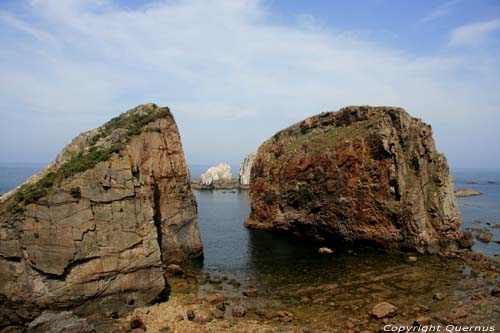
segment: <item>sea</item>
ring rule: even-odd
[[[260,230],[248,230],[242,225],[250,212],[250,200],[247,191],[198,191],[194,191],[198,204],[200,226],[204,248],[204,259],[201,265],[208,270],[221,270],[227,273],[245,278],[255,277],[255,272],[269,272],[281,269],[287,274],[291,274],[290,269],[310,270],[314,267],[323,267],[324,257],[317,255],[317,250],[315,246],[296,239]],[[470,197],[458,198],[458,202],[462,216],[462,226],[464,230],[471,228],[488,228],[493,235],[492,240],[500,241],[500,169],[456,169],[451,170],[457,189],[469,188],[481,191],[483,195]],[[0,164],[0,193],[5,193],[18,185],[45,166],[40,164],[7,164]],[[473,249],[491,256],[500,255],[500,244],[494,242],[484,243],[477,240]],[[198,178],[210,166],[206,165],[189,165],[191,178]],[[375,255],[371,250],[364,256],[359,252],[355,264],[369,265]],[[238,166],[232,165],[233,177],[237,177]],[[385,258],[381,260],[386,264],[391,261],[383,254],[377,254]],[[349,253],[346,253],[342,260],[349,262]],[[362,256],[367,262],[360,260]]]

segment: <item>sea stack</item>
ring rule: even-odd
[[[133,308],[164,298],[168,290],[163,267],[170,263],[180,263],[186,260],[202,256],[202,247],[198,225],[197,205],[189,183],[189,175],[176,123],[169,109],[151,104],[145,104],[130,110],[96,129],[80,134],[60,153],[52,164],[18,188],[2,197],[0,208],[0,324],[26,322],[45,310],[70,308],[77,313],[123,313]]]
[[[250,153],[244,160],[239,169],[239,179],[240,185],[249,185],[250,181],[251,170],[256,154],[254,153]]]
[[[411,116],[402,108],[389,107],[350,106],[335,112],[326,112],[306,119],[279,132],[260,146],[252,168],[250,182],[251,214],[245,225],[252,228],[280,230],[321,241],[333,242],[366,243],[389,249],[413,250],[422,253],[438,253],[472,245],[469,235],[460,230],[461,219],[446,158],[436,150],[430,126]]]

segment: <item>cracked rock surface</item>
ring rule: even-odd
[[[0,324],[25,322],[40,314],[45,309],[58,309],[71,308],[78,314],[114,312],[120,314],[164,297],[168,286],[163,273],[166,265],[202,256],[202,246],[199,232],[196,202],[189,183],[189,175],[176,123],[170,112],[158,117],[157,112],[169,110],[145,103],[121,115],[119,120],[126,124],[127,119],[154,119],[127,133],[123,128],[117,128],[109,133],[104,130],[105,126],[79,135],[58,156],[55,161],[39,174],[31,178],[25,185],[36,184],[49,173],[56,173],[78,153],[86,154],[90,151],[119,144],[120,149],[114,149],[107,160],[100,161],[90,168],[65,178],[59,183],[51,187],[44,195],[14,211],[8,210],[9,201],[15,200],[16,190],[3,197],[0,205]]]

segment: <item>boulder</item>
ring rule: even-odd
[[[251,213],[245,225],[251,228],[279,230],[321,241],[354,243],[362,242],[389,249],[413,250],[422,253],[435,253],[451,251],[470,244],[470,234],[460,231],[461,219],[446,158],[436,150],[431,127],[420,120],[412,117],[403,108],[387,107],[351,106],[335,112],[327,112],[308,118],[277,133],[259,147],[251,171],[250,185]]]
[[[247,155],[240,167],[239,172],[239,181],[241,185],[249,185],[250,181],[251,170],[256,154],[254,153]]]
[[[334,251],[327,247],[322,247],[318,249],[318,252],[322,254],[332,254],[333,252]]]
[[[30,320],[46,309],[60,309],[71,308],[78,314],[115,312],[122,315],[135,307],[145,305],[165,296],[167,288],[163,266],[202,256],[202,247],[198,225],[196,201],[189,184],[189,175],[176,123],[169,109],[147,104],[134,108],[96,129],[80,134],[66,147],[48,167],[18,188],[2,197],[0,205],[0,306],[0,324]]]
[[[201,176],[201,184],[207,186],[212,185],[215,181],[224,180],[231,180],[231,168],[229,164],[225,163],[220,163],[219,165],[211,167],[204,173]]]
[[[371,313],[372,317],[379,319],[387,318],[388,317],[392,317],[396,315],[397,311],[398,310],[396,306],[387,302],[382,302],[377,304],[372,308]]]

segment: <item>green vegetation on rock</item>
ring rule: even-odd
[[[155,106],[151,107],[147,104],[144,109],[139,112],[128,111],[114,118],[99,128],[99,132],[89,139],[89,147],[76,153],[73,157],[61,165],[56,171],[47,173],[35,183],[22,185],[8,200],[5,204],[6,209],[10,211],[19,211],[24,209],[22,206],[35,202],[42,197],[46,196],[54,186],[60,185],[63,180],[82,172],[94,168],[98,163],[109,160],[114,153],[118,153],[124,149],[124,143],[116,143],[106,147],[95,146],[99,139],[108,137],[113,131],[119,128],[124,128],[127,132],[127,142],[131,136],[140,134],[144,126],[158,119],[169,117],[173,117],[168,107],[159,108]],[[76,198],[80,197],[79,189],[71,189],[71,195]],[[153,132],[159,132],[161,129],[154,127]]]

